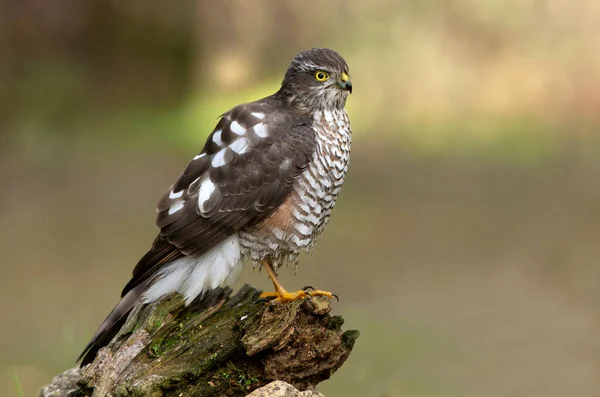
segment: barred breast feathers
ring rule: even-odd
[[[255,264],[266,255],[273,257],[277,266],[282,264],[279,262],[290,261],[297,265],[297,255],[301,250],[309,251],[313,248],[317,238],[324,230],[344,180],[348,168],[351,139],[351,132],[347,113],[343,110],[327,111],[315,114],[313,127],[316,133],[317,146],[307,168],[297,179],[294,185],[294,190],[275,212],[259,225],[240,234],[240,243],[247,254]]]

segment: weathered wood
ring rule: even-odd
[[[137,307],[121,331],[108,346],[100,351],[94,362],[82,369],[77,385],[73,387],[73,371],[69,377],[57,378],[62,382],[70,378],[71,384],[62,384],[63,396],[244,396],[254,390],[275,380],[285,381],[301,391],[314,389],[318,383],[330,377],[346,360],[358,336],[358,331],[342,331],[343,318],[329,315],[331,308],[329,299],[319,297],[285,304],[275,303],[255,303],[258,290],[245,285],[237,294],[231,297],[231,289],[217,289],[186,309],[179,294],[172,294],[162,298],[157,303]],[[54,387],[54,394],[46,393],[43,388],[39,396],[62,396]]]

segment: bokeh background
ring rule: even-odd
[[[346,317],[346,327],[359,329],[362,335],[346,365],[320,388],[328,396],[596,397],[600,390],[600,141],[600,2],[593,0],[414,0],[366,2],[361,0],[297,1],[21,0],[1,0],[0,11],[0,396],[32,395],[54,375],[73,365],[75,358],[116,301],[132,269],[155,237],[154,208],[158,199],[201,147],[222,112],[241,102],[274,93],[291,58],[302,49],[321,46],[333,47],[348,60],[355,89],[347,104],[354,129],[353,156],[349,176],[333,217],[313,256],[304,256],[296,276],[290,268],[282,270],[281,279],[290,290],[309,284],[337,292],[341,299],[333,309]],[[267,276],[246,268],[241,281],[269,289]]]

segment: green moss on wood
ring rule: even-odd
[[[251,391],[276,379],[285,380],[302,390],[308,388],[329,377],[346,360],[359,332],[341,332],[343,318],[329,315],[330,303],[325,297],[288,303],[255,304],[252,299],[258,291],[245,285],[234,297],[229,297],[230,290],[220,290],[205,298],[205,302],[185,308],[179,295],[174,294],[142,309],[130,325],[135,331],[122,334],[102,352],[94,363],[84,371],[81,388],[89,391],[102,387],[116,396],[158,395],[165,396],[186,396],[209,395],[244,396]],[[131,354],[130,360],[115,361],[117,349],[121,357]],[[112,370],[110,377],[102,377],[102,371]],[[101,385],[108,378],[116,384]]]

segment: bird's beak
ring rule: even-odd
[[[352,84],[349,77],[347,73],[343,72],[338,82],[339,87],[343,89],[348,90],[351,94],[352,92]]]

